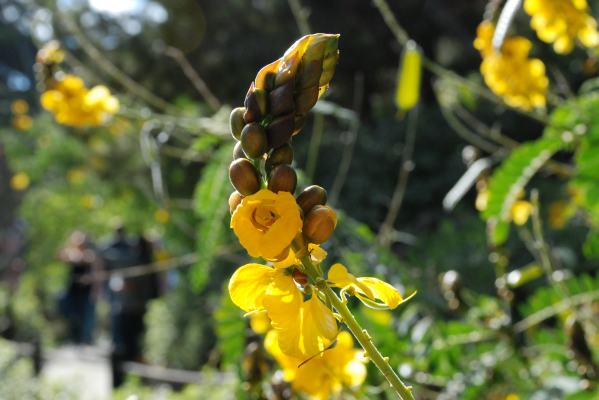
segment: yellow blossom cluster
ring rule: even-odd
[[[533,204],[526,200],[523,200],[524,192],[520,192],[517,200],[513,203],[508,216],[509,220],[520,226],[525,225],[533,211]],[[489,198],[489,191],[486,186],[486,184],[480,186],[481,187],[477,195],[475,202],[475,207],[480,213],[487,209]]]
[[[545,107],[546,97],[549,81],[546,75],[545,66],[541,60],[534,58],[529,58],[529,54],[532,44],[527,38],[517,36],[506,38],[501,49],[497,50],[493,48],[492,40],[495,29],[494,24],[488,21],[483,21],[477,29],[477,36],[474,42],[474,47],[479,50],[482,57],[480,69],[486,83],[493,92],[502,97],[508,105],[526,110]]]
[[[531,27],[536,31],[538,38],[547,43],[552,43],[555,51],[560,54],[566,54],[572,51],[577,40],[584,46],[589,48],[593,48],[599,46],[599,33],[597,29],[597,22],[589,13],[589,8],[586,0],[526,0],[524,3],[524,9],[531,17]]]
[[[61,124],[78,127],[93,126],[103,123],[107,117],[116,113],[119,108],[119,103],[117,98],[111,95],[109,89],[101,85],[88,89],[83,81],[80,77],[68,74],[56,82],[51,89],[44,92],[41,96],[41,105],[47,110],[53,113],[57,122]]]

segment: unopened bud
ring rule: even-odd
[[[328,240],[334,231],[337,220],[335,212],[329,206],[319,206],[314,207],[305,217],[303,227],[303,234],[310,243],[321,244]]]
[[[247,158],[247,157],[243,150],[241,142],[237,142],[234,147],[233,152],[233,159],[235,160],[241,158]]]
[[[267,111],[267,94],[264,89],[260,89],[255,87],[254,83],[252,83],[249,89],[245,99],[244,104],[246,111],[244,114],[244,121],[247,123],[258,121],[266,115]]]
[[[307,284],[308,283],[308,279],[307,275],[297,269],[294,269],[292,275],[293,280],[297,283],[303,286]]]
[[[267,128],[267,134],[269,146],[272,148],[277,148],[288,142],[292,135],[294,128],[294,115],[295,114],[292,113],[279,117],[272,121]]]
[[[244,196],[250,195],[256,192],[260,189],[260,178],[258,172],[250,161],[244,158],[240,158],[232,162],[229,169],[229,177],[232,184],[239,193]]]
[[[281,165],[277,166],[272,170],[268,184],[268,189],[276,193],[280,191],[288,192],[294,194],[297,183],[297,176],[295,170],[291,166],[284,164]]]
[[[297,198],[297,203],[305,214],[308,214],[312,208],[318,205],[325,205],[327,200],[327,193],[325,189],[317,185],[313,185],[306,188],[302,192]]]
[[[294,80],[290,80],[282,85],[276,88],[269,93],[269,97],[271,109],[270,112],[275,117],[289,113],[294,110]]]
[[[415,106],[419,102],[422,57],[418,48],[415,42],[409,41],[406,45],[401,64],[401,68],[399,72],[396,94],[396,104],[399,109],[404,111],[409,110]]]
[[[271,170],[278,165],[285,164],[291,165],[293,158],[293,150],[289,143],[287,143],[282,146],[273,150],[270,154],[266,161],[265,166],[267,172],[270,173]]]
[[[245,123],[243,116],[246,110],[245,107],[238,107],[233,109],[230,115],[230,121],[229,119],[230,126],[230,130],[232,135],[236,140],[240,140],[241,133]]]
[[[258,122],[253,122],[244,127],[241,134],[241,144],[244,151],[250,158],[257,158],[262,156],[268,149],[268,143],[266,133],[263,127]]]
[[[233,191],[229,197],[228,202],[230,210],[230,213],[233,214],[233,213],[237,207],[241,202],[243,198],[243,197],[239,192],[235,191]]]
[[[316,103],[319,97],[319,85],[315,85],[304,89],[297,93],[295,98],[296,108],[296,112],[301,115],[306,114]]]

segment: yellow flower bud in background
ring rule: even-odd
[[[411,109],[418,103],[420,95],[420,87],[422,64],[422,57],[419,49],[416,43],[410,40],[406,45],[402,58],[401,66],[399,71],[398,76],[395,100],[398,108],[403,111],[407,111]]]
[[[31,117],[28,115],[22,114],[20,115],[15,115],[12,121],[12,124],[14,128],[18,130],[23,131],[29,130],[32,126],[33,125],[33,121]]]
[[[25,114],[28,112],[29,108],[28,104],[25,100],[21,99],[17,99],[12,102],[10,107],[13,114]]]
[[[20,172],[14,175],[13,175],[10,181],[10,185],[13,190],[18,191],[22,191],[28,188],[30,184],[30,179],[28,175],[24,172]]]
[[[154,218],[158,223],[163,224],[163,225],[168,223],[170,219],[170,215],[169,211],[163,208],[160,208],[156,210],[154,214]]]
[[[517,225],[524,225],[528,220],[533,210],[533,206],[530,202],[523,200],[517,200],[513,205],[510,214],[512,221]]]

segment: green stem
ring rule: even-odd
[[[335,293],[328,285],[326,281],[319,272],[317,267],[313,264],[305,248],[300,246],[294,245],[294,251],[298,254],[304,254],[300,259],[304,267],[307,274],[329,301],[340,316],[342,317],[343,321],[366,352],[369,358],[377,367],[395,391],[399,398],[403,400],[414,400],[411,387],[404,384],[389,363],[388,358],[382,356],[380,352],[373,342],[372,338],[366,330],[362,328],[347,306]]]

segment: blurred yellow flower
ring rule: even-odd
[[[163,208],[160,208],[156,210],[154,214],[154,218],[158,223],[163,224],[163,225],[168,223],[170,218],[170,215],[169,211]]]
[[[513,222],[517,225],[525,225],[533,211],[533,206],[530,202],[523,200],[518,200],[514,202],[514,203],[510,211],[510,217]]]
[[[56,64],[61,63],[64,59],[64,51],[62,50],[59,41],[53,40],[46,43],[38,52],[36,58],[38,63],[45,64]]]
[[[84,182],[87,175],[86,171],[84,169],[80,168],[73,168],[67,171],[67,180],[70,184],[74,185],[78,185]]]
[[[111,115],[115,114],[119,108],[119,103],[117,98],[111,95],[110,91],[104,85],[96,86],[88,90],[80,77],[73,75],[66,75],[64,78],[56,83],[53,88],[42,93],[40,100],[42,105],[45,109],[54,113],[56,121],[61,124],[79,127],[98,125],[102,123]]]
[[[480,212],[482,212],[486,210],[488,205],[489,197],[489,191],[486,189],[481,189],[477,194],[477,196],[475,202],[475,208]]]
[[[12,176],[12,177],[10,181],[10,185],[13,190],[18,191],[22,191],[28,188],[30,183],[30,179],[28,175],[24,172],[19,172]]]
[[[18,130],[23,131],[29,130],[32,126],[33,122],[32,118],[28,115],[24,114],[18,114],[13,117],[12,122],[13,127]]]
[[[17,99],[12,102],[10,107],[13,114],[25,114],[28,112],[29,108],[28,104],[25,100],[21,99]]]
[[[252,257],[262,257],[269,260],[274,260],[287,257],[286,251],[297,234],[301,230],[302,222],[297,204],[294,197],[288,192],[282,192],[276,193],[263,189],[254,194],[244,197],[234,212],[231,219],[231,227],[242,245]]]
[[[599,43],[599,33],[597,30],[597,22],[589,13],[589,8],[586,0],[525,0],[524,5],[524,9],[531,17],[531,27],[536,31],[538,38],[547,43],[553,43],[553,47],[556,52],[560,54],[566,54],[572,51],[572,50],[577,39],[584,46],[588,48],[598,47]]]
[[[87,209],[93,209],[97,207],[99,203],[98,198],[93,195],[87,194],[82,196],[80,200],[83,207]]]
[[[236,270],[229,282],[229,293],[233,303],[248,313],[266,311],[274,330],[280,333],[278,343],[282,351],[287,355],[299,358],[306,358],[316,355],[332,343],[337,335],[337,324],[332,312],[318,298],[315,287],[310,299],[304,302],[303,293],[299,290],[290,274],[285,270],[258,264],[246,264]]]
[[[346,292],[357,297],[368,305],[372,302],[378,301],[392,310],[404,302],[410,299],[413,295],[403,299],[400,293],[391,285],[381,280],[371,277],[356,277],[350,273],[343,264],[337,263],[330,268],[328,275],[328,280],[333,286],[341,288]]]
[[[477,37],[474,42],[474,47],[480,51],[483,60],[480,67],[481,73],[486,83],[493,92],[502,97],[508,105],[526,110],[545,107],[546,97],[549,81],[546,75],[545,66],[540,59],[529,59],[529,53],[533,44],[527,39],[519,36],[506,38],[500,51],[496,51],[492,45],[492,39],[495,29],[494,24],[488,21],[483,21],[477,29]]]
[[[343,331],[338,334],[336,344],[323,352],[321,356],[312,358],[307,361],[300,358],[290,357],[281,351],[279,333],[271,330],[266,336],[264,344],[265,348],[279,364],[283,370],[284,379],[292,383],[292,388],[309,396],[315,400],[326,400],[340,393],[343,387],[357,388],[364,382],[367,372],[364,363],[363,351],[354,348],[352,336],[347,332]]]
[[[516,394],[512,393],[509,393],[505,398],[505,400],[520,400],[520,396]]]

